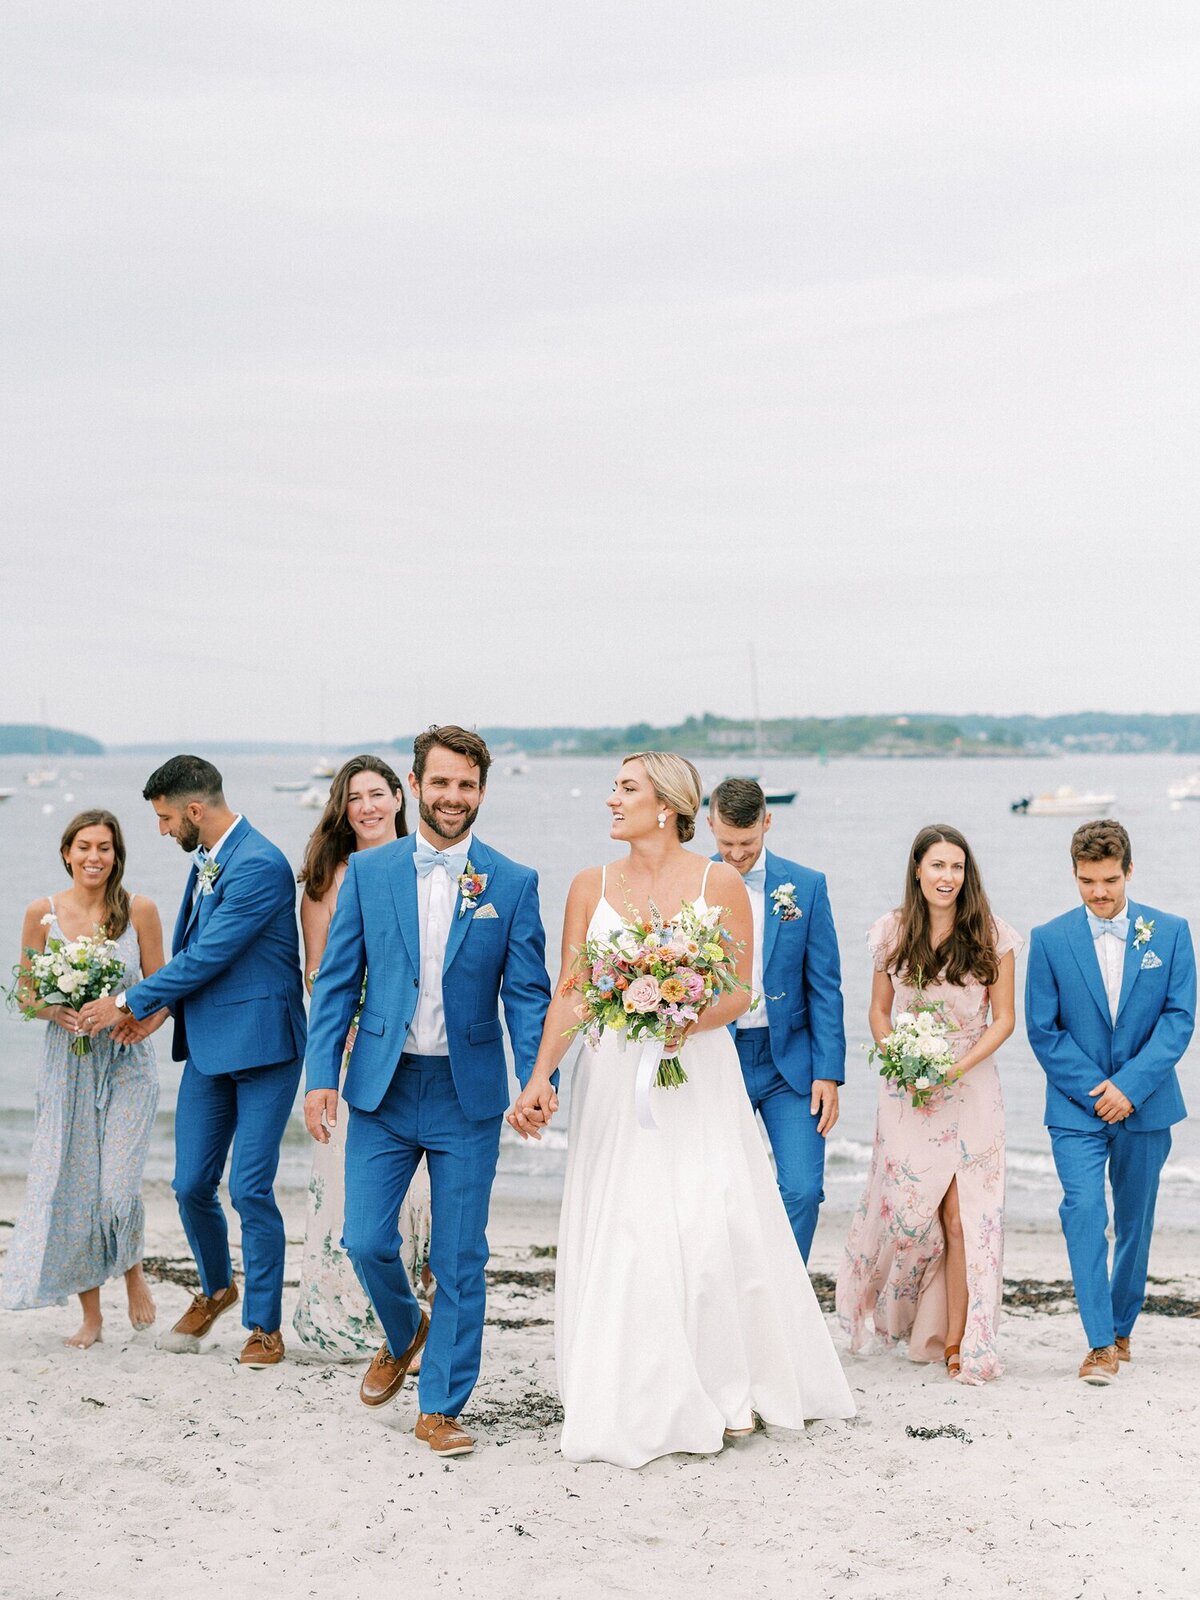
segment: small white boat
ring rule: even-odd
[[[1028,796],[1010,804],[1012,812],[1019,815],[1087,818],[1099,818],[1107,815],[1116,803],[1116,795],[1088,791],[1081,794],[1069,786],[1062,786],[1056,790],[1045,792],[1037,796]]]
[[[16,791],[10,788],[0,788],[0,803],[12,798]]]
[[[299,793],[306,790],[310,787],[309,779],[300,779],[276,782],[272,785],[274,792],[285,793]]]
[[[311,776],[318,779],[331,778],[335,775],[336,769],[332,762],[327,758],[323,756],[318,758],[312,769]]]
[[[33,769],[25,775],[25,784],[30,787],[45,787],[55,784],[58,780],[58,770],[42,767]]]
[[[308,809],[323,809],[329,797],[328,790],[323,791],[318,787],[314,785],[304,789],[297,797],[297,806]]]
[[[1168,797],[1172,802],[1189,801],[1200,801],[1200,769],[1185,779],[1172,784],[1168,788]]]

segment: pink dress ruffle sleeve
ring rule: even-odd
[[[924,1362],[941,1360],[946,1343],[947,1311],[943,1271],[945,1244],[939,1211],[950,1184],[956,1179],[966,1254],[968,1313],[960,1354],[962,1383],[980,1384],[1002,1374],[996,1339],[1003,1287],[1004,1108],[995,1056],[982,1062],[923,1107],[914,1108],[908,1095],[881,1077],[873,1155],[866,1188],[852,1224],[837,1285],[836,1309],[853,1351],[861,1352],[877,1342],[893,1347],[907,1341],[909,1358]],[[989,1025],[989,990],[973,979],[962,985],[932,983],[924,990],[926,1000],[941,1002],[959,1031],[950,1037],[956,1059],[970,1051]],[[867,942],[876,971],[888,971],[899,931],[899,913],[891,912],[871,927]],[[994,918],[998,955],[1019,951],[1024,942],[1006,922]],[[910,1006],[916,991],[893,974],[896,1015]]]

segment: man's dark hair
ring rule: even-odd
[[[755,779],[729,778],[718,784],[711,794],[710,810],[729,826],[737,828],[749,828],[761,820],[766,806],[765,793]]]
[[[1082,824],[1074,833],[1071,843],[1071,854],[1073,865],[1077,868],[1080,862],[1096,863],[1108,859],[1120,859],[1123,872],[1128,873],[1132,864],[1131,842],[1127,831],[1119,822],[1101,819]]]
[[[171,758],[147,778],[142,797],[149,802],[160,798],[168,800],[182,798],[215,804],[224,802],[222,775],[213,764],[198,756],[181,754]]]
[[[472,764],[478,767],[480,787],[485,787],[491,760],[490,752],[483,739],[476,733],[455,725],[432,725],[414,739],[413,772],[419,784],[422,780],[427,756],[434,747],[441,747],[463,756]]]

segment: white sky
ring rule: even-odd
[[[1200,10],[1175,3],[709,3],[217,4],[39,4],[0,11],[4,71],[0,297],[5,369],[0,720],[49,719],[108,740],[390,736],[430,722],[627,722],[749,710],[748,643],[756,644],[763,715],[902,710],[1186,710],[1198,707],[1198,218]]]

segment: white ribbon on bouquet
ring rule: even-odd
[[[644,1130],[657,1132],[657,1124],[652,1110],[651,1091],[655,1085],[659,1066],[666,1051],[662,1039],[648,1038],[641,1042],[635,1080],[635,1106],[638,1124]]]

